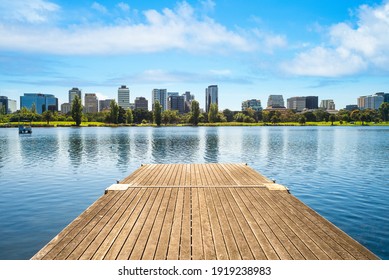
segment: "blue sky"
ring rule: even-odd
[[[132,0],[126,1],[97,1],[81,0],[75,1],[41,0],[0,0],[0,94],[19,101],[19,96],[31,91],[57,95],[61,103],[67,102],[67,91],[73,87],[80,87],[84,93],[97,93],[100,98],[116,98],[119,85],[125,84],[130,88],[132,101],[136,96],[143,96],[151,101],[151,89],[156,88],[165,88],[169,91],[180,92],[191,91],[204,108],[204,90],[208,85],[215,84],[219,85],[219,109],[239,110],[243,99],[260,99],[265,106],[269,94],[283,94],[285,100],[291,96],[317,95],[320,99],[334,99],[337,107],[342,108],[348,104],[356,104],[356,97],[382,91],[389,92],[389,1],[330,0],[322,1],[299,0],[295,1],[278,0],[244,1],[220,0],[157,1]]]

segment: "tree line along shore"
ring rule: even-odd
[[[157,101],[154,105],[152,111],[137,109],[133,110],[129,109],[125,110],[114,101],[111,102],[110,109],[103,112],[95,113],[83,113],[83,107],[79,98],[75,98],[72,104],[72,110],[67,114],[63,114],[56,112],[46,111],[41,114],[37,114],[34,108],[30,110],[24,107],[20,110],[11,114],[6,114],[0,113],[0,127],[16,127],[20,121],[25,122],[30,122],[32,126],[43,127],[97,126],[105,126],[109,127],[122,126],[283,126],[306,125],[319,126],[344,125],[342,126],[363,125],[389,125],[389,103],[383,102],[378,110],[369,109],[348,111],[349,110],[339,110],[336,114],[332,114],[320,109],[298,113],[291,110],[275,110],[255,111],[250,108],[244,111],[232,111],[228,109],[219,112],[217,104],[211,104],[210,108],[208,113],[201,113],[198,101],[192,101],[190,113],[180,114],[176,111],[167,110],[162,111],[162,107]]]

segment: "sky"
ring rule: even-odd
[[[275,0],[243,1],[223,0],[151,1],[137,0],[91,1],[87,0],[0,0],[0,95],[16,100],[19,107],[20,96],[26,93],[55,94],[60,104],[68,101],[68,90],[77,86],[84,93],[96,93],[100,99],[117,98],[117,89],[122,85],[129,86],[131,103],[138,96],[147,97],[151,109],[151,91],[155,88],[165,88],[169,91],[183,93],[189,90],[204,108],[206,86],[217,84],[219,88],[219,109],[241,110],[241,101],[249,99],[260,99],[265,108],[269,94],[283,94],[285,101],[288,97],[313,95],[323,99],[334,99],[337,110],[356,103],[359,96],[389,91],[389,0],[378,1],[342,0],[313,1],[309,0]]]

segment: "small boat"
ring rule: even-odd
[[[32,132],[31,121],[25,120],[21,121],[19,121],[18,130],[19,128],[19,134],[31,134]],[[26,124],[26,122],[29,122],[29,124]]]

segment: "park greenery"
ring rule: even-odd
[[[37,113],[34,105],[30,110],[24,107],[12,114],[5,114],[4,108],[0,108],[0,126],[16,126],[19,121],[30,120],[34,126],[106,126],[133,125],[139,126],[148,125],[165,126],[174,125],[179,126],[183,125],[220,126],[234,126],[238,125],[245,126],[272,125],[388,125],[389,119],[389,103],[386,102],[382,103],[378,110],[367,109],[350,111],[342,109],[335,114],[331,114],[321,109],[297,113],[292,110],[271,110],[255,111],[250,108],[244,111],[232,111],[228,109],[219,112],[217,104],[211,104],[208,114],[201,112],[197,101],[193,101],[189,112],[185,114],[179,114],[178,111],[166,110],[162,110],[161,104],[157,101],[154,105],[152,111],[142,109],[126,110],[118,105],[115,101],[111,102],[110,109],[102,112],[94,113],[84,113],[80,98],[76,97],[73,102],[71,112],[64,114],[54,111],[47,110],[41,114]]]

